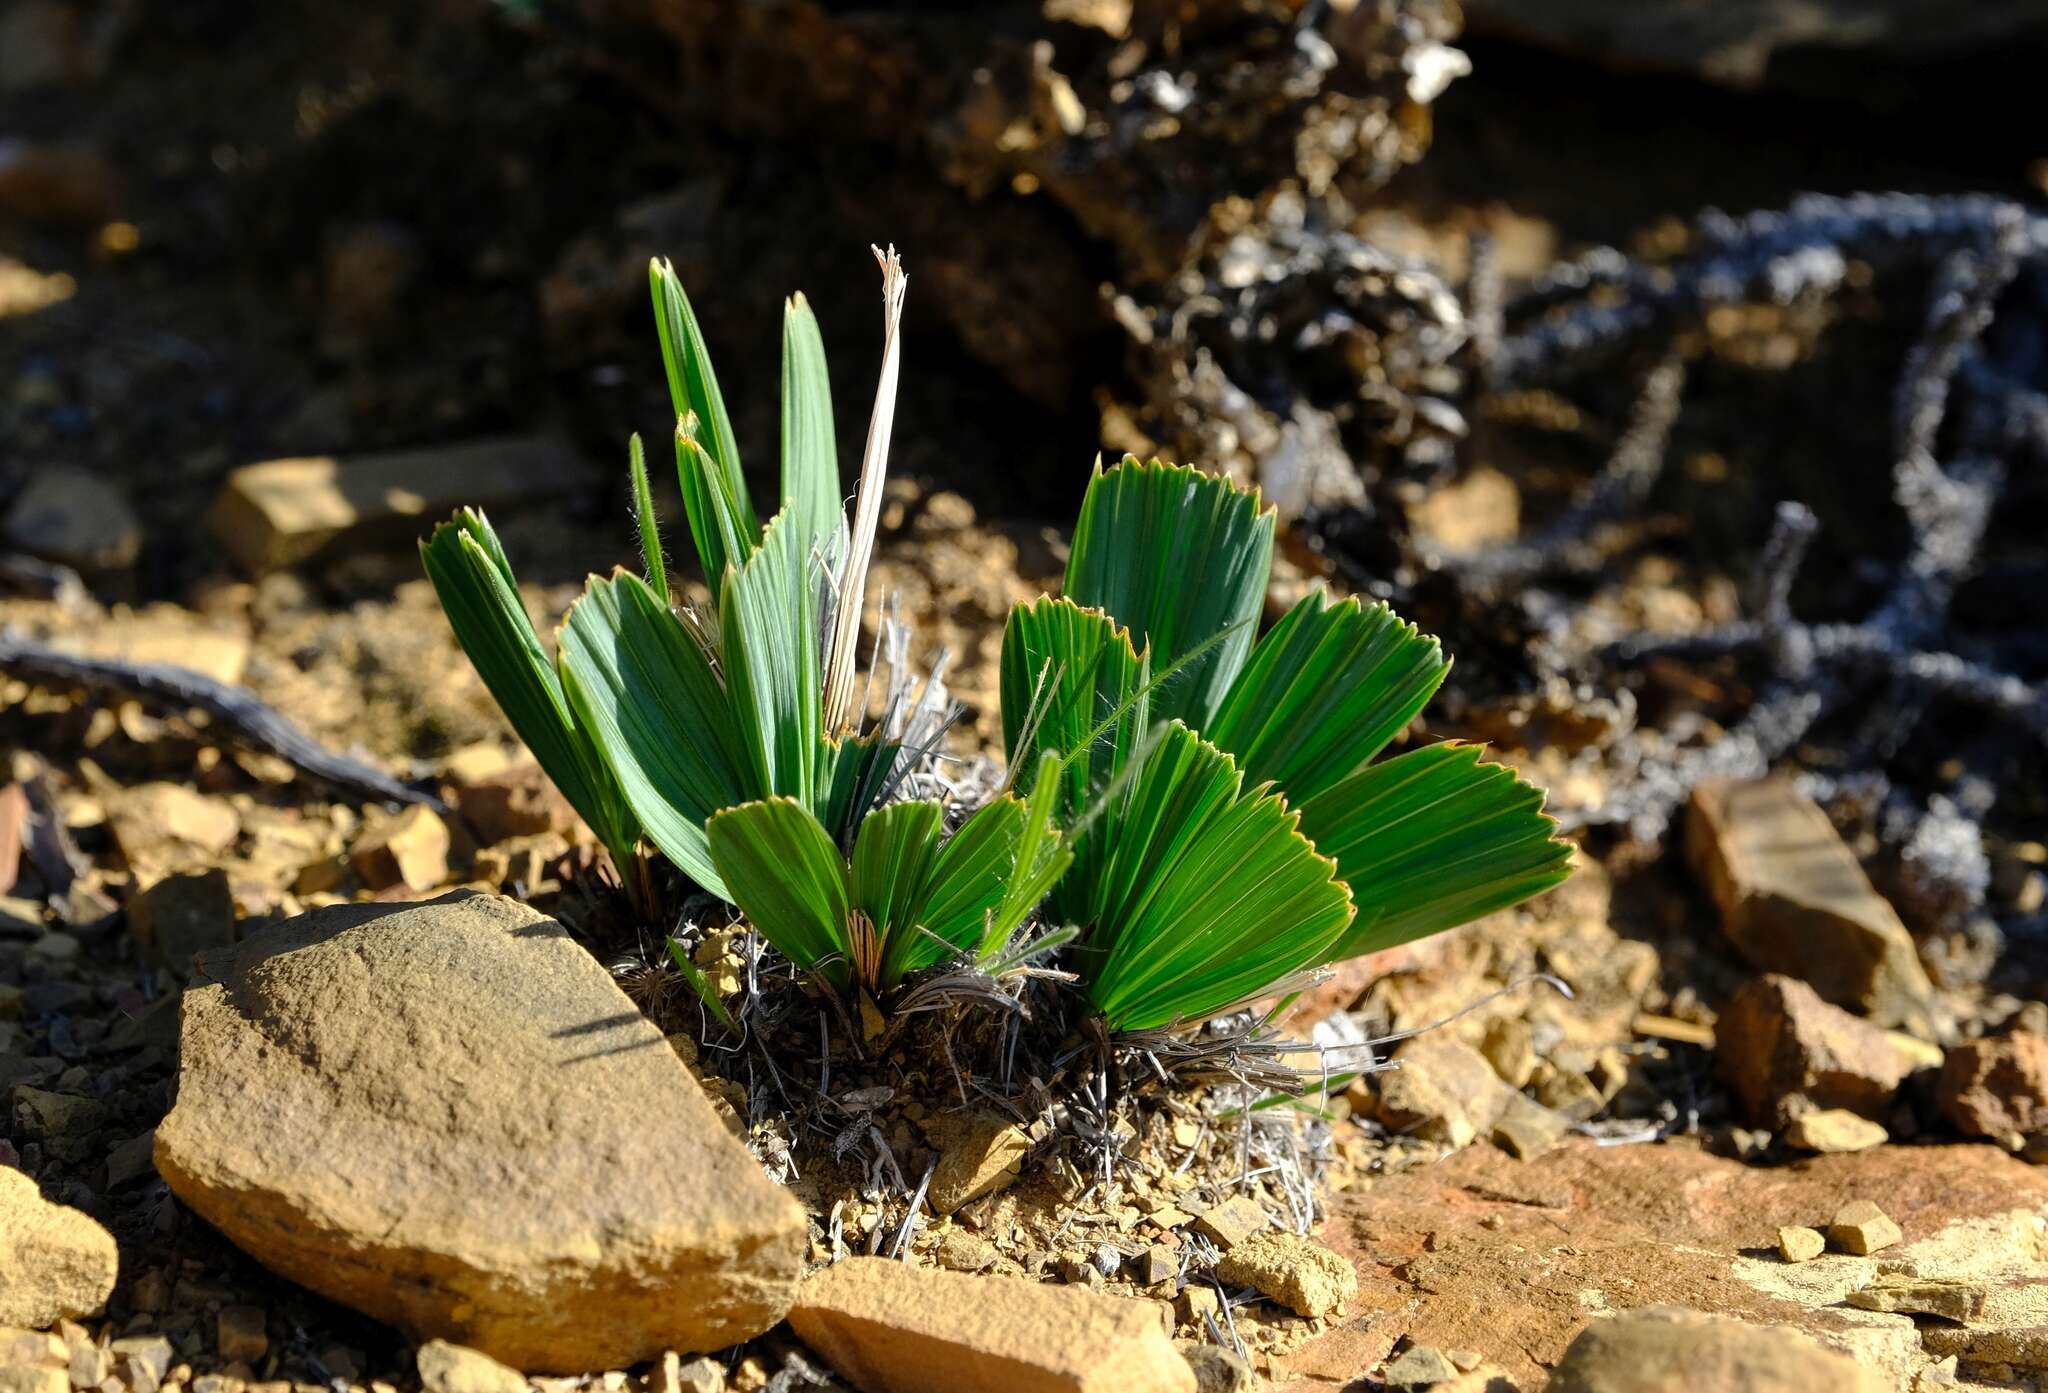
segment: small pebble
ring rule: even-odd
[[[1777,1231],[1778,1250],[1787,1263],[1801,1263],[1809,1261],[1821,1255],[1825,1248],[1825,1237],[1813,1228],[1802,1226],[1781,1226]]]
[[[1854,1200],[1843,1206],[1829,1226],[1828,1238],[1843,1251],[1855,1255],[1869,1255],[1900,1242],[1903,1237],[1902,1229],[1873,1202],[1868,1200]]]

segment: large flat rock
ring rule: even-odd
[[[823,1270],[805,1281],[789,1319],[796,1333],[863,1393],[1197,1393],[1195,1373],[1170,1342],[1156,1308],[1135,1300],[1008,1277],[980,1277],[913,1267],[887,1259],[855,1257]]]
[[[1711,1154],[1690,1142],[1604,1148],[1576,1140],[1525,1163],[1483,1144],[1335,1197],[1322,1237],[1354,1262],[1361,1283],[1342,1323],[1277,1360],[1276,1384],[1291,1374],[1304,1389],[1356,1387],[1402,1339],[1445,1349],[1470,1349],[1502,1368],[1525,1390],[1538,1389],[1587,1325],[1616,1313],[1654,1306],[1689,1307],[1760,1325],[1790,1327],[1904,1387],[1933,1358],[1911,1316],[1847,1308],[1845,1298],[1889,1273],[1986,1283],[1993,1307],[2039,1280],[2043,1236],[2048,1228],[2048,1174],[1987,1145],[1889,1146],[1765,1169]],[[1870,1258],[1834,1253],[1803,1263],[1786,1263],[1775,1250],[1779,1225],[1820,1226],[1853,1200],[1875,1200],[1903,1231],[1903,1242]],[[1998,1324],[2040,1319],[2015,1313]]]
[[[602,969],[557,923],[512,900],[460,891],[421,905],[341,905],[305,915],[197,961],[203,980],[184,995],[178,1101],[156,1134],[156,1166],[180,1198],[254,1257],[284,1276],[425,1339],[442,1336],[527,1371],[615,1369],[662,1352],[719,1349],[768,1328],[786,1312],[805,1251],[804,1213],[727,1132],[680,1061]]]

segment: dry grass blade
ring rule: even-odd
[[[824,727],[829,736],[843,735],[852,724],[856,653],[868,569],[872,558],[893,424],[901,355],[900,326],[908,278],[892,245],[886,254],[878,248],[874,251],[882,267],[885,328],[884,354],[858,488],[855,517],[837,588],[836,610],[827,659],[823,696]]]

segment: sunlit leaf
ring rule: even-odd
[[[942,810],[936,802],[904,801],[876,810],[861,823],[851,864],[850,886],[855,907],[867,915],[879,937],[878,971],[863,984],[887,990],[900,982],[908,960],[917,955],[919,923],[922,917],[927,883],[942,834]]]
[[[697,639],[641,580],[622,571],[610,580],[593,579],[565,622],[561,634],[563,671],[576,711],[594,735],[650,840],[679,867],[715,894],[724,889],[707,851],[703,823],[714,812],[749,796],[743,745],[718,677]]]
[[[821,722],[815,596],[810,563],[789,513],[772,519],[758,549],[745,565],[731,572],[720,602],[720,652],[748,774],[745,786],[756,796],[779,794],[796,798],[808,807],[816,804]]]
[[[560,791],[625,871],[640,832],[616,779],[571,708],[557,672],[527,614],[501,543],[481,512],[461,510],[452,522],[441,525],[421,548],[424,566],[459,642],[513,728]]]
[[[1136,1031],[1203,1019],[1306,967],[1325,961],[1351,919],[1350,894],[1335,877],[1335,865],[1297,831],[1295,816],[1276,793],[1241,789],[1241,775],[1231,758],[1174,721],[1135,778],[1127,800],[1105,832],[1110,842],[1100,915],[1089,940],[1090,998],[1112,1028]]]
[[[1093,476],[1076,523],[1063,595],[1080,606],[1101,609],[1130,631],[1133,646],[1142,651],[1149,642],[1153,668],[1160,671],[1220,632],[1228,636],[1153,695],[1151,714],[1156,721],[1182,717],[1198,730],[1206,727],[1243,663],[1253,639],[1252,623],[1261,612],[1271,560],[1276,515],[1260,508],[1257,494],[1195,469],[1126,457],[1121,464]]]
[[[739,805],[716,813],[706,825],[710,851],[731,898],[754,927],[781,952],[801,966],[820,972],[842,991],[853,982],[846,946],[847,926],[852,907],[845,862],[809,809],[792,799],[778,797]]]
[[[652,591],[666,606],[671,598],[659,529],[659,520],[654,508],[641,439],[637,433],[629,438],[629,478],[634,516],[640,535],[645,578]]]
[[[1238,759],[1250,780],[1276,782],[1297,806],[1368,762],[1425,706],[1449,670],[1437,639],[1423,635],[1383,605],[1350,598],[1332,604],[1323,590],[1306,594],[1256,646],[1204,735]]]
[[[803,294],[792,295],[785,308],[782,373],[782,508],[793,513],[806,550],[815,549],[828,556],[837,555],[835,535],[845,523],[829,377],[824,348],[815,317]]]
[[[1367,767],[1302,805],[1301,826],[1323,853],[1336,858],[1339,876],[1351,886],[1359,909],[1357,922],[1339,946],[1338,957],[1355,956],[1436,933],[1514,904],[1562,883],[1570,873],[1571,848],[1555,838],[1555,823],[1541,812],[1543,795],[1502,766],[1481,764],[1482,746],[1449,742],[1416,749]]]
[[[761,531],[748,494],[731,423],[702,334],[688,298],[669,263],[657,260],[650,263],[650,285],[662,355],[677,424],[676,445],[678,476],[691,533],[714,601],[718,598],[727,566],[745,563]]]

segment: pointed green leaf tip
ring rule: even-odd
[[[639,530],[645,575],[648,585],[664,605],[672,603],[659,529],[659,520],[654,508],[641,439],[636,432],[629,440],[629,478],[634,516]]]
[[[669,262],[657,260],[650,262],[650,285],[663,359],[676,419],[675,444],[678,476],[693,541],[714,601],[719,596],[727,567],[745,563],[761,532],[748,494],[732,426],[701,331],[689,301]]]
[[[1270,569],[1276,519],[1272,509],[1261,509],[1257,494],[1197,469],[1126,457],[1119,465],[1093,475],[1076,524],[1063,594],[1081,606],[1100,609],[1129,629],[1134,646],[1149,650],[1154,669],[1162,669],[1220,633],[1228,636],[1153,697],[1153,719],[1183,718],[1196,729],[1205,729],[1244,662],[1263,603]]]
[[[837,537],[844,520],[829,372],[817,321],[803,294],[792,295],[785,308],[782,377],[782,508],[794,515],[804,550],[837,556]]]

